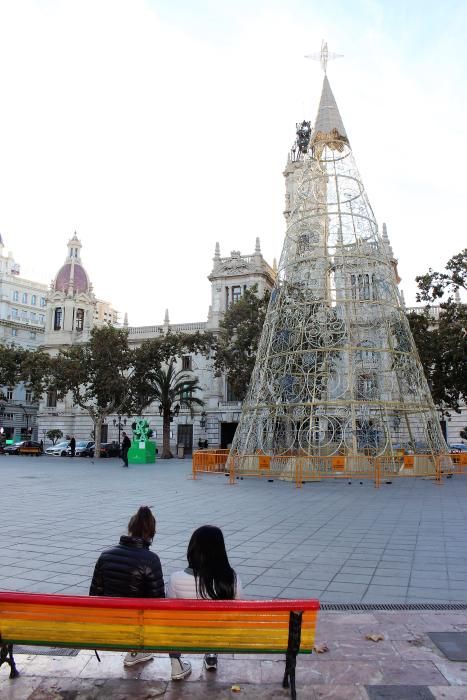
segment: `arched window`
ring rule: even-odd
[[[54,330],[61,330],[62,326],[62,308],[58,306],[55,310],[54,315]]]
[[[84,324],[84,310],[80,308],[78,308],[76,314],[76,330],[81,331],[83,330]]]

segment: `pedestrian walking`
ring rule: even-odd
[[[149,550],[156,532],[156,520],[149,506],[141,506],[128,522],[128,534],[121,537],[118,545],[104,552],[100,555],[96,564],[89,592],[90,596],[101,596],[143,598],[165,598],[164,582],[160,560],[157,554]],[[180,653],[171,653],[172,680],[182,680],[191,673],[191,663],[182,661]],[[152,652],[127,652],[123,662],[125,666],[132,666],[150,660],[155,656]]]
[[[123,460],[123,465],[124,467],[128,467],[128,452],[131,446],[131,442],[126,432],[123,432],[122,435],[121,452],[121,456]]]
[[[75,455],[76,445],[76,441],[74,436],[72,436],[70,442],[69,446],[70,448],[71,457],[74,457]]]
[[[224,539],[221,529],[215,526],[205,525],[194,531],[188,545],[187,556],[188,567],[172,574],[168,582],[167,598],[181,598],[227,600],[242,598],[242,589],[239,577],[230,565],[226,551]],[[217,671],[217,654],[207,652],[204,657],[204,666],[207,671]]]

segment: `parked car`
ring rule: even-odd
[[[5,445],[4,449],[4,453],[10,455],[24,455],[28,454],[39,455],[42,453],[40,443],[28,440],[24,440],[14,444],[9,445]]]
[[[93,454],[95,442],[93,441],[77,441],[75,449],[75,456],[83,456],[81,457],[91,456],[91,451]],[[71,450],[69,446],[67,450],[67,455],[71,455]]]
[[[461,443],[455,443],[457,444],[452,444],[448,446],[451,453],[460,453],[467,452],[467,444]]]
[[[120,448],[118,443],[112,443],[106,442],[108,443],[101,443],[100,450],[100,456],[105,458],[106,457],[116,457],[120,456]],[[94,447],[93,447],[91,456],[92,458],[94,455]]]
[[[50,447],[45,450],[45,454],[49,455],[58,456],[67,456],[67,450],[71,441],[67,440],[56,444]]]

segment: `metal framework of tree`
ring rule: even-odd
[[[445,452],[446,448],[435,409],[398,291],[395,266],[387,239],[381,235],[357,169],[347,135],[328,80],[325,74],[318,114],[307,144],[298,140],[293,153],[300,162],[301,176],[293,200],[276,282],[270,299],[250,385],[230,454],[249,455],[260,453],[272,455],[386,455],[390,460],[402,444],[416,452],[433,455]]]

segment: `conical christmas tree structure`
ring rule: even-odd
[[[299,130],[295,156],[298,163],[285,240],[275,286],[272,292],[250,385],[232,447],[241,470],[242,456],[262,454],[277,456],[345,455],[349,465],[354,457],[385,455],[390,462],[404,450],[429,455],[429,461],[446,449],[436,412],[411,333],[397,286],[397,274],[387,235],[381,236],[356,166],[347,135],[326,74],[314,129],[307,129],[306,121]]]

